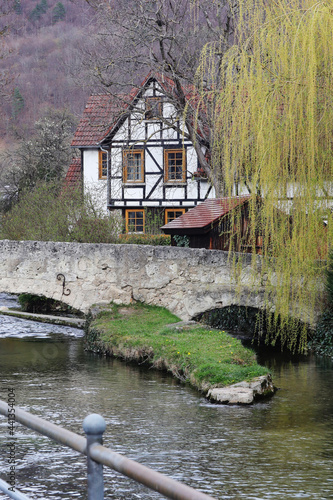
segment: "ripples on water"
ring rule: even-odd
[[[81,329],[32,321],[22,319],[3,315],[0,315],[0,339],[9,338],[23,338],[40,339],[45,338],[54,339],[58,336],[63,336],[66,338],[79,338],[84,336],[83,332]],[[17,296],[11,296],[0,292],[0,306],[5,306],[11,308],[20,307],[16,297]]]
[[[72,328],[27,322],[0,316],[0,368],[2,387],[1,399],[5,398],[6,387],[14,387],[18,406],[82,435],[82,422],[85,416],[94,412],[102,414],[107,422],[104,443],[114,450],[220,499],[333,499],[332,459],[333,455],[333,403],[331,392],[333,381],[332,361],[318,358],[296,360],[264,357],[268,368],[274,370],[274,382],[281,388],[271,400],[248,407],[228,407],[208,404],[204,398],[190,388],[181,385],[167,375],[84,352],[82,344],[82,331]],[[86,499],[85,486],[85,459],[78,454],[28,430],[18,424],[16,429],[17,447],[17,486],[31,498],[49,498],[55,500],[75,498]],[[134,499],[156,499],[162,497],[105,468],[106,498],[123,500]],[[5,445],[8,439],[5,419],[0,416],[0,477],[5,480],[8,469]]]

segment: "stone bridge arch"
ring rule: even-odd
[[[257,308],[263,308],[264,289],[252,286],[255,279],[251,265],[251,255],[242,254],[241,287],[236,287],[227,253],[222,251],[161,246],[123,245],[30,241],[17,241],[1,240],[0,245],[1,254],[0,273],[0,291],[12,293],[31,293],[62,301],[86,313],[93,304],[114,302],[127,304],[134,300],[165,307],[184,320],[188,320],[208,310],[231,305],[245,305]]]

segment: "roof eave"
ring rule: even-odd
[[[161,227],[165,234],[174,235],[178,235],[182,236],[189,235],[200,235],[208,233],[211,228],[212,230],[212,224],[202,227],[197,227],[183,228],[185,227],[177,228],[171,228]]]
[[[133,110],[135,105],[142,96],[142,94],[151,81],[155,80],[158,81],[155,77],[150,75],[141,85],[136,94],[133,98],[132,102],[129,103],[126,110],[122,110],[120,115],[114,125],[106,132],[105,136],[101,140],[99,144],[101,145],[107,141],[111,141],[113,136],[114,136],[123,124]]]
[[[100,143],[96,143],[95,145],[71,145],[71,148],[82,149],[95,149],[100,147]]]

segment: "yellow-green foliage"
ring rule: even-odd
[[[324,261],[332,238],[331,210],[333,198],[332,172],[333,158],[333,136],[332,132],[333,114],[332,98],[333,84],[333,2],[326,0],[277,0],[267,1],[239,0],[239,14],[234,46],[222,56],[220,44],[211,44],[204,49],[198,70],[197,87],[203,104],[214,117],[215,128],[213,132],[212,149],[213,167],[220,175],[224,195],[232,195],[249,189],[255,202],[257,196],[263,197],[262,209],[258,211],[254,202],[250,210],[250,242],[255,246],[255,231],[263,235],[263,273],[278,286],[267,289],[267,301],[272,298],[281,317],[286,318],[292,313],[311,323],[321,301],[321,292],[318,283],[326,265]],[[283,339],[291,347],[295,347],[295,336],[291,333]],[[305,332],[299,348],[304,348],[306,341]],[[291,225],[287,216],[282,214],[293,216]],[[328,220],[328,227],[324,227],[323,220]]]

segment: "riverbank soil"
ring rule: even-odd
[[[267,375],[267,369],[257,363],[255,353],[250,349],[244,347],[238,339],[234,338],[223,330],[210,329],[194,322],[184,323],[177,317],[164,308],[135,303],[128,306],[120,306],[113,304],[101,308],[97,307],[93,309],[91,314],[87,321],[85,337],[85,345],[86,349],[94,352],[127,360],[147,364],[157,369],[166,370],[182,382],[188,383],[206,394],[213,388],[221,388]],[[274,390],[271,383],[271,388],[264,391],[271,394]]]

